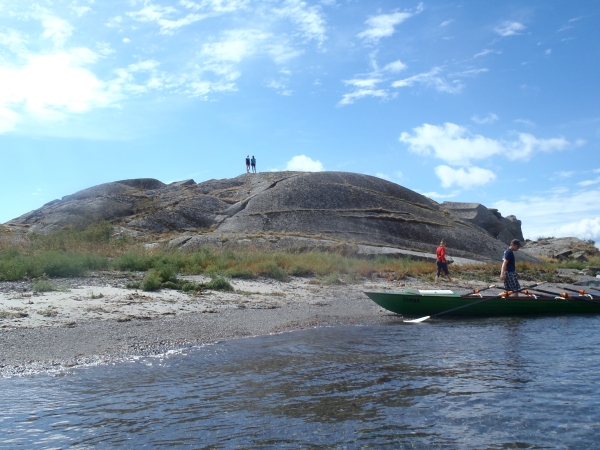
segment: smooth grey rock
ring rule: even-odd
[[[192,236],[185,235],[174,239],[170,240],[167,245],[168,248],[175,248],[179,247],[187,242],[191,239],[192,239]]]

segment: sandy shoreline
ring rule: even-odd
[[[55,281],[64,289],[57,292],[33,293],[28,282],[0,283],[0,376],[6,376],[64,369],[80,365],[117,362],[133,356],[159,354],[172,350],[216,342],[228,339],[269,334],[320,326],[361,325],[398,320],[398,316],[389,313],[376,305],[363,294],[363,290],[394,289],[405,283],[378,281],[322,287],[309,278],[292,278],[284,283],[268,279],[248,280],[232,280],[236,291],[232,293],[210,292],[200,295],[191,295],[167,289],[150,293],[124,288],[125,279],[119,274],[99,273],[85,278]],[[207,280],[201,276],[183,277],[198,282]]]

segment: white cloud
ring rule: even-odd
[[[224,39],[218,42],[203,44],[201,53],[214,61],[218,61],[238,63],[244,59],[254,54],[258,51],[260,42],[268,38],[269,35],[258,30],[243,29],[239,30],[231,30],[224,33]]]
[[[274,11],[277,15],[288,18],[296,24],[300,30],[300,34],[307,39],[315,40],[321,44],[326,40],[326,22],[321,13],[321,7],[317,5],[313,6],[308,6],[306,2],[299,0],[285,0],[283,8]]]
[[[491,206],[497,208],[506,215],[515,214],[523,223],[523,231],[525,236],[532,239],[542,236],[564,236],[573,235],[580,238],[599,240],[600,234],[596,228],[595,224],[600,217],[600,205],[598,201],[600,197],[600,188],[589,190],[583,190],[571,193],[567,190],[556,190],[539,194],[535,196],[525,196],[515,201],[502,200],[495,203]]]
[[[271,88],[275,90],[276,90],[279,95],[288,96],[292,95],[293,91],[287,88],[287,84],[286,81],[282,80],[271,80],[267,85],[267,87]]]
[[[129,43],[132,41],[128,38],[123,38],[122,41],[124,43]]]
[[[495,32],[504,37],[508,36],[517,35],[526,28],[524,25],[518,22],[505,21],[500,25],[494,29]]]
[[[377,42],[382,38],[392,36],[395,31],[395,27],[416,14],[420,13],[423,9],[422,2],[414,12],[397,12],[389,14],[383,14],[371,17],[365,22],[368,27],[366,30],[358,34],[359,37],[371,42]]]
[[[62,47],[68,38],[72,35],[73,29],[69,22],[48,13],[44,12],[41,17],[44,30],[42,35],[44,38],[51,39],[57,47]]]
[[[560,178],[569,178],[576,173],[573,171],[559,171],[555,174]]]
[[[392,181],[392,177],[391,176],[384,173],[379,172],[374,175],[377,177],[388,181]]]
[[[362,88],[372,88],[379,84],[382,80],[378,78],[369,78],[367,79],[360,79],[344,80],[344,84]]]
[[[487,55],[491,53],[500,53],[500,52],[489,49],[484,49],[484,50],[474,55],[474,58],[482,57]]]
[[[552,53],[552,49],[548,49],[543,52],[547,55],[550,55]]]
[[[591,180],[585,180],[578,183],[578,185],[584,187],[589,186],[600,183],[600,177],[595,178],[597,179]]]
[[[529,126],[534,127],[536,124],[532,121],[528,119],[515,119],[514,122],[516,123],[520,123]]]
[[[126,13],[128,16],[137,21],[142,22],[155,22],[160,28],[160,34],[171,34],[177,29],[206,18],[207,14],[190,13],[183,17],[177,19],[173,19],[179,14],[179,10],[171,6],[162,6],[149,3],[145,3],[144,7],[140,11]]]
[[[588,218],[581,219],[581,220],[563,225],[557,228],[552,235],[559,237],[569,237],[574,236],[585,240],[589,239],[594,240],[597,245],[600,241],[600,216],[592,219]]]
[[[398,60],[384,66],[382,71],[387,71],[391,72],[396,73],[403,71],[407,68],[406,64],[399,60]]]
[[[116,52],[115,51],[111,46],[110,43],[104,42],[97,42],[96,45],[97,51],[100,55],[107,56]]]
[[[474,167],[455,169],[445,165],[440,165],[435,168],[435,172],[442,183],[442,187],[447,188],[454,186],[466,189],[469,189],[486,184],[494,180],[496,176],[492,171],[478,167]]]
[[[98,60],[99,55],[84,47],[64,52],[30,56],[22,67],[16,68],[0,67],[0,78],[3,82],[0,86],[0,130],[5,132],[14,128],[19,121],[28,117],[44,121],[63,119],[66,113],[84,113],[96,107],[105,107],[113,105],[121,96],[110,85],[100,80],[87,68]]]
[[[233,12],[245,8],[249,2],[248,0],[202,0],[198,3],[188,0],[180,0],[178,3],[186,8],[196,11],[204,9],[217,13],[226,13]]]
[[[23,35],[16,30],[10,29],[5,29],[5,33],[0,32],[0,46],[6,48],[12,53],[20,58],[25,58],[28,54],[27,45],[27,41]]]
[[[489,71],[489,69],[485,68],[481,68],[477,69],[472,69],[459,72],[451,73],[450,76],[469,77],[473,77],[481,73],[485,73]]]
[[[498,116],[496,114],[492,113],[488,113],[488,115],[482,118],[481,119],[478,115],[474,115],[471,119],[473,121],[479,124],[490,124],[495,122],[498,120]]]
[[[451,198],[456,197],[459,193],[459,191],[455,191],[448,194],[449,193],[443,193],[445,194],[434,192],[436,191],[431,191],[433,192],[428,192],[420,194],[433,199],[438,199]]]
[[[413,129],[414,134],[403,132],[400,137],[400,141],[409,145],[409,150],[420,155],[432,155],[454,165],[469,165],[472,160],[484,159],[498,154],[505,155],[511,160],[522,159],[529,159],[534,152],[541,151],[546,152],[563,150],[574,145],[562,137],[547,139],[539,139],[529,133],[518,133],[518,139],[510,141],[499,141],[470,133],[466,128],[452,123],[446,123],[442,126],[426,124]]]
[[[315,172],[323,171],[325,170],[322,163],[317,160],[312,160],[311,158],[304,155],[300,155],[298,156],[294,156],[291,160],[287,162],[286,170],[292,171]]]
[[[444,27],[448,25],[453,22],[455,21],[452,19],[444,21],[440,25],[440,27]]]
[[[116,16],[114,17],[109,19],[104,25],[110,28],[117,28],[121,26],[123,22],[123,17],[121,16]]]
[[[384,99],[388,97],[388,93],[384,90],[378,89],[360,89],[355,92],[344,94],[342,100],[337,105],[346,105],[354,103],[357,100],[366,97],[376,97]]]
[[[432,87],[441,92],[456,93],[460,92],[463,86],[457,79],[449,82],[441,76],[442,69],[438,67],[434,67],[431,71],[412,76],[392,83],[392,87],[410,87],[416,84],[422,84],[428,87]]]
[[[80,17],[91,11],[91,8],[87,6],[85,6],[71,5],[70,7],[75,14]]]

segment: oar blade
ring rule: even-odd
[[[426,316],[417,319],[409,320],[405,320],[402,322],[407,323],[420,323],[424,321],[429,319],[432,316]]]

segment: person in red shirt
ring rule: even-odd
[[[442,270],[444,271],[450,282],[453,282],[449,274],[448,265],[446,259],[446,255],[445,242],[443,239],[436,251],[436,255],[437,261],[436,260],[437,267],[437,271],[435,281],[437,283]]]

